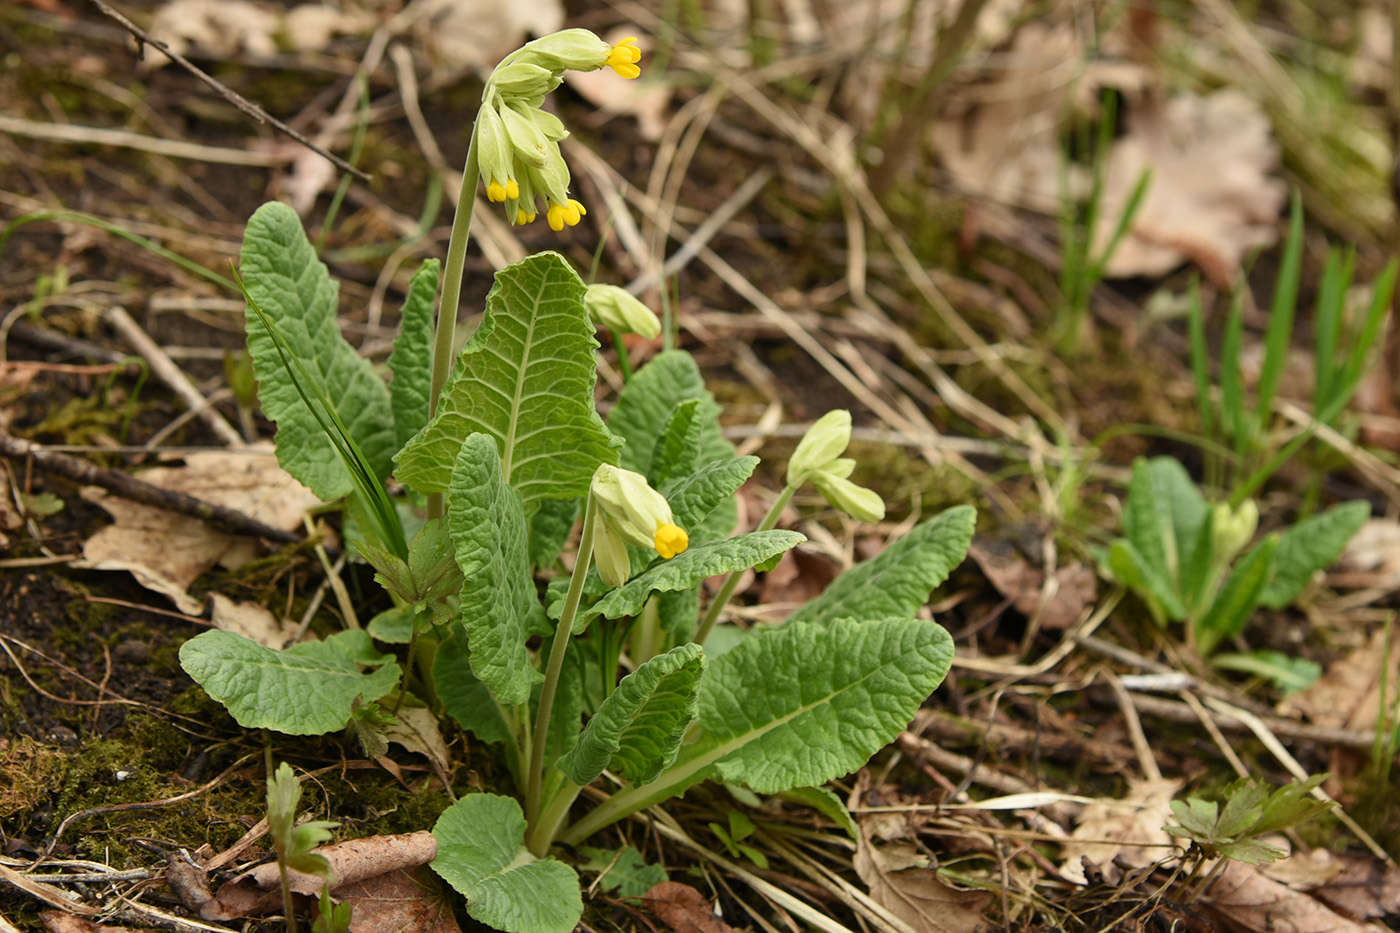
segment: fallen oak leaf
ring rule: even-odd
[[[654,886],[643,896],[643,901],[659,919],[674,930],[689,933],[735,933],[734,929],[715,914],[710,901],[698,890],[684,883],[665,881]]]
[[[1254,867],[1234,860],[1229,860],[1198,902],[1234,929],[1258,933],[1275,933],[1286,930],[1290,933],[1380,933],[1385,928],[1375,924],[1361,924],[1343,917],[1315,898],[1268,878]]]

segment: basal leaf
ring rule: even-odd
[[[388,364],[394,376],[389,387],[395,427],[396,452],[428,422],[434,318],[440,264],[437,259],[428,259],[412,277],[402,311],[400,326]]]
[[[511,798],[489,794],[470,794],[443,811],[432,831],[438,845],[438,854],[430,866],[467,899],[467,911],[474,919],[506,933],[572,933],[583,912],[577,876],[572,868],[552,858],[536,859],[523,845],[527,822],[518,803]]]
[[[463,728],[471,732],[479,739],[488,743],[509,743],[512,738],[511,726],[487,687],[472,673],[465,634],[459,626],[451,626],[448,636],[441,642],[434,657],[432,675],[437,695],[447,713]]]
[[[388,475],[396,443],[388,389],[365,360],[342,337],[336,322],[339,289],[307,240],[299,218],[290,206],[273,201],[260,207],[247,222],[241,259],[242,273],[250,297],[265,311],[296,356],[330,399],[379,479]],[[280,465],[320,497],[329,500],[349,494],[354,486],[339,454],[301,398],[274,345],[273,339],[256,315],[247,316],[247,334],[264,412],[278,425],[277,454]]]
[[[694,529],[699,529],[719,505],[732,499],[733,494],[747,481],[760,461],[757,457],[745,456],[718,459],[702,466],[688,476],[678,477],[657,488],[666,498],[673,510],[678,524],[691,531],[692,541],[698,543]]]
[[[1202,655],[1209,655],[1221,641],[1239,635],[1259,605],[1259,597],[1268,581],[1278,544],[1277,535],[1269,535],[1240,561],[1222,587],[1208,610],[1196,623],[1197,648]]]
[[[1185,619],[1185,610],[1175,590],[1160,573],[1137,549],[1128,538],[1113,540],[1107,554],[1108,566],[1114,577],[1125,586],[1137,593],[1148,605],[1159,624],[1165,624],[1166,619],[1179,620]]]
[[[1342,504],[1298,522],[1281,536],[1273,564],[1272,575],[1260,595],[1259,604],[1277,609],[1289,606],[1302,590],[1314,573],[1328,566],[1338,558],[1346,544],[1371,515],[1370,503],[1358,500]]]
[[[180,648],[180,665],[210,696],[224,705],[243,728],[267,728],[292,735],[318,735],[342,729],[350,718],[355,698],[371,701],[388,694],[397,684],[401,671],[390,655],[381,655],[373,649],[367,632],[347,631],[320,642],[303,643],[285,651],[276,651],[231,632],[212,630],[190,639]],[[361,672],[359,664],[378,664],[374,671]]]
[[[697,719],[704,731],[700,742],[684,751],[683,762],[714,761],[723,780],[745,784],[760,793],[775,793],[796,787],[818,785],[856,770],[907,726],[921,704],[943,680],[954,656],[951,638],[941,626],[929,621],[900,618],[865,620],[843,618],[814,623],[791,623],[747,640],[713,662],[701,684]]]
[[[699,460],[701,464],[733,455],[733,446],[724,438],[718,422],[719,406],[705,387],[698,367],[689,353],[682,350],[668,350],[659,354],[647,365],[638,370],[627,384],[609,415],[608,426],[613,433],[627,441],[621,452],[620,466],[644,474],[650,469],[658,440],[678,405],[689,399],[700,399],[702,428]]]
[[[1181,577],[1183,567],[1198,565],[1193,550],[1201,540],[1200,527],[1209,512],[1209,506],[1183,467],[1175,458],[1163,456],[1137,462],[1134,468],[1123,518],[1125,534],[1138,552],[1179,597],[1187,587]]]
[[[398,478],[421,492],[445,492],[459,444],[474,431],[490,435],[497,445],[506,481],[519,492],[528,515],[545,499],[571,499],[583,496],[598,464],[618,462],[613,438],[604,427],[593,406],[597,343],[583,303],[584,285],[572,268],[556,253],[537,253],[500,271],[487,300],[484,319],[463,350],[451,380],[440,400],[437,416],[398,453]]]
[[[919,526],[874,558],[845,571],[818,597],[789,617],[789,621],[824,621],[840,617],[877,618],[911,616],[926,603],[930,594],[964,558],[970,544],[977,513],[971,506],[959,506],[945,511]]]
[[[691,475],[699,464],[701,435],[704,422],[701,398],[691,398],[678,404],[665,425],[653,451],[652,461],[646,474],[651,485],[658,490],[673,478]]]
[[[652,593],[687,589],[712,576],[747,569],[806,540],[805,536],[791,531],[773,530],[742,535],[693,547],[669,560],[658,560],[649,569],[628,581],[624,586],[613,590],[587,610],[581,609],[575,627],[577,633],[594,617],[618,618],[637,614]]]
[[[537,603],[527,557],[526,522],[518,492],[506,484],[494,439],[484,434],[473,433],[460,446],[452,473],[446,516],[463,580],[460,602],[461,625],[468,637],[472,670],[502,704],[522,704],[528,699],[531,684],[541,677],[534,669],[526,646],[530,616]]]
[[[607,768],[623,779],[637,784],[648,783],[673,762],[686,728],[694,717],[698,683],[706,663],[700,645],[685,644],[650,659],[622,680],[587,724],[574,749],[557,763],[574,784],[588,785]]]
[[[587,860],[579,866],[583,871],[599,873],[597,881],[599,889],[606,892],[616,890],[619,898],[641,898],[655,885],[669,880],[666,871],[659,865],[647,864],[640,852],[631,846],[624,846],[617,851],[584,846],[578,852]]]

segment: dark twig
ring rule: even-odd
[[[235,510],[201,500],[191,496],[152,485],[123,472],[97,467],[86,461],[50,450],[0,432],[0,455],[21,461],[30,459],[41,468],[61,475],[78,482],[99,486],[120,497],[146,505],[197,518],[216,529],[230,534],[257,537],[281,543],[289,543],[301,540],[296,534],[273,527]]]
[[[296,130],[268,113],[264,109],[240,95],[205,72],[183,56],[169,48],[166,44],[150,35],[102,0],[91,0],[99,10],[122,25],[142,44],[148,44],[169,57],[227,100],[238,109],[260,123],[270,125],[330,161],[342,170],[348,172],[365,181],[372,181],[372,176],[324,149]]]

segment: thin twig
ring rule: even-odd
[[[235,535],[257,537],[280,543],[293,543],[301,540],[292,533],[266,524],[238,511],[181,493],[152,485],[123,472],[98,467],[83,460],[52,451],[31,442],[0,433],[0,455],[21,461],[32,459],[40,468],[63,476],[80,483],[98,486],[131,501],[200,519],[214,529]]]
[[[260,123],[269,125],[330,161],[342,170],[348,172],[365,181],[372,181],[372,176],[354,167],[344,160],[320,147],[305,136],[215,79],[163,42],[153,37],[102,0],[90,0],[100,11],[120,24],[138,39],[138,43],[149,44],[176,62],[238,109]]]

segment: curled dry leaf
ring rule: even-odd
[[[246,550],[235,548],[240,539],[214,531],[199,520],[123,500],[93,487],[81,493],[111,514],[116,523],[100,530],[84,544],[83,559],[73,565],[86,569],[130,571],[143,586],[167,596],[184,613],[199,614],[203,604],[186,593],[189,585],[217,562],[235,552],[246,558]],[[149,483],[240,511],[271,526],[291,530],[301,527],[303,513],[320,501],[281,469],[271,451],[212,451],[186,456],[184,466],[156,468],[142,472],[141,479]]]
[[[1017,611],[1029,618],[1039,612],[1044,593],[1045,577],[1043,570],[1033,566],[1019,554],[1002,549],[974,545],[968,552],[996,589],[1005,597],[1012,600]],[[1097,599],[1097,575],[1091,568],[1077,562],[1055,569],[1056,588],[1041,616],[1041,629],[1052,631],[1067,629],[1078,621],[1085,608]]]
[[[1400,660],[1400,638],[1392,636],[1388,656],[1385,647],[1386,635],[1383,630],[1372,635],[1367,644],[1328,666],[1322,676],[1311,686],[1283,700],[1280,704],[1280,712],[1286,714],[1302,714],[1316,724],[1329,727],[1368,731],[1376,729],[1381,699],[1380,693],[1384,667],[1387,684],[1386,709],[1392,708],[1397,694],[1397,664]]]
[[[1132,780],[1122,801],[1093,802],[1084,808],[1068,843],[1062,849],[1061,875],[1082,884],[1087,881],[1082,861],[1086,857],[1102,870],[1106,879],[1116,883],[1121,879],[1120,863],[1135,868],[1146,866],[1161,859],[1170,852],[1171,838],[1163,828],[1172,818],[1170,803],[1182,786],[1178,779]]]
[[[294,620],[280,620],[264,607],[253,602],[236,602],[220,593],[213,593],[210,598],[212,603],[211,618],[214,627],[241,635],[273,650],[281,650],[295,635],[299,626]]]
[[[666,881],[653,886],[643,897],[643,902],[659,919],[673,930],[689,933],[735,933],[734,929],[715,914],[713,907],[707,898],[695,888],[678,882]]]
[[[333,844],[314,850],[327,858],[336,881],[331,888],[337,894],[343,886],[355,884],[383,874],[425,865],[437,855],[437,843],[429,831],[406,834],[370,837]],[[199,911],[205,920],[224,921],[280,910],[282,906],[278,865],[273,862],[262,865],[224,885],[215,897]],[[313,897],[320,894],[323,883],[320,878],[292,870],[288,875],[293,893]]]
[[[1185,92],[1160,104],[1146,102],[1128,112],[1127,133],[1113,144],[1095,235],[1096,249],[1100,255],[1128,206],[1130,196],[1144,172],[1151,172],[1151,183],[1128,233],[1105,270],[1110,277],[1163,275],[1189,258],[1219,287],[1232,287],[1239,274],[1245,252],[1274,242],[1277,235],[1275,222],[1286,198],[1285,182],[1274,176],[1280,155],[1263,109],[1240,93],[1226,90],[1204,97]]]
[[[353,906],[349,933],[461,933],[450,903],[444,895],[435,875],[426,868],[421,867],[414,869],[400,869],[336,888],[336,900]]]
[[[1343,916],[1361,922],[1400,917],[1400,867],[1385,864],[1369,854],[1333,852],[1320,848],[1303,857],[1295,856],[1266,867],[1265,873],[1271,878],[1305,890]],[[1288,863],[1305,858],[1302,872],[1295,868],[1283,878],[1278,872],[1290,870]]]
[[[1199,902],[1210,912],[1221,918],[1231,929],[1260,933],[1273,933],[1286,930],[1292,933],[1379,933],[1386,928],[1376,924],[1362,924],[1342,916],[1317,899],[1269,878],[1252,866],[1229,859],[1218,876],[1206,890]]]

